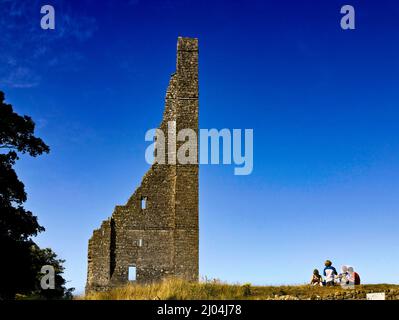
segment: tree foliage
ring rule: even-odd
[[[14,298],[16,294],[28,295],[32,294],[47,298],[71,297],[71,289],[65,289],[65,281],[61,275],[64,269],[62,265],[64,261],[57,258],[56,254],[50,249],[40,249],[31,238],[45,230],[39,223],[37,217],[22,206],[27,199],[24,185],[19,179],[13,167],[19,158],[18,154],[27,154],[34,157],[50,151],[49,147],[39,138],[34,135],[35,124],[30,117],[17,115],[13,110],[12,105],[5,103],[4,93],[0,91],[0,216],[0,254],[2,258],[0,265],[0,274],[3,278],[0,282],[0,298]],[[56,290],[41,290],[39,278],[41,277],[40,270],[43,265],[51,265],[56,269]]]

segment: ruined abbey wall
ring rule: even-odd
[[[88,271],[86,291],[103,290],[128,283],[128,267],[136,267],[136,282],[143,283],[157,281],[168,276],[176,276],[192,281],[198,281],[198,164],[162,164],[154,163],[144,176],[141,183],[125,205],[116,206],[112,216],[101,224],[100,228],[94,231],[89,243],[88,254]],[[164,116],[159,128],[166,133],[168,121],[175,121],[177,130],[189,128],[198,133],[198,39],[178,37],[176,71],[171,77],[166,94]],[[178,147],[184,142],[176,142]]]

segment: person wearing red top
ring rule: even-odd
[[[349,281],[355,285],[360,285],[361,282],[360,277],[358,273],[354,271],[353,267],[349,267],[348,269],[349,277]]]

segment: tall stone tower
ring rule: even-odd
[[[89,243],[88,252],[88,270],[86,292],[104,290],[133,281],[140,283],[157,281],[168,276],[178,277],[191,281],[197,281],[199,269],[198,188],[198,164],[172,164],[163,164],[154,163],[144,176],[141,183],[125,205],[116,207],[111,217],[103,222],[100,228],[94,231]],[[167,136],[168,122],[173,121],[176,125],[176,131],[189,128],[198,133],[198,39],[178,37],[176,73],[172,74],[166,94],[163,119],[159,127]],[[178,149],[182,142],[177,142]]]

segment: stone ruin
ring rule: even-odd
[[[198,281],[199,263],[198,190],[198,164],[162,164],[154,163],[144,176],[141,183],[125,205],[116,206],[112,215],[108,220],[103,221],[100,228],[94,231],[88,246],[88,267],[86,292],[107,290],[130,282],[147,283],[158,281],[169,276],[179,277],[191,281]],[[187,128],[193,129],[198,135],[198,39],[178,37],[176,72],[171,76],[165,99],[165,109],[159,129],[167,132],[168,121],[176,121],[176,131]]]

